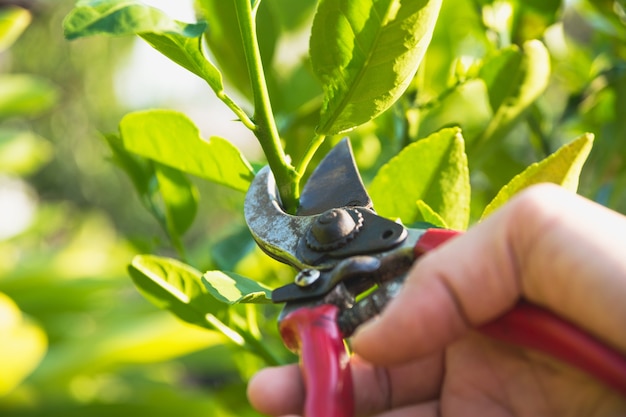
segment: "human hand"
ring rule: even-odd
[[[540,185],[523,192],[502,209],[466,233],[420,258],[412,270],[402,291],[379,318],[363,326],[353,338],[354,356],[352,360],[357,414],[385,416],[609,416],[626,415],[626,400],[580,371],[539,353],[500,343],[479,335],[473,329],[498,317],[509,309],[522,297],[552,311],[626,354],[626,218],[554,186]],[[250,382],[249,399],[259,411],[272,415],[298,414],[302,407],[304,393],[298,367],[264,369]]]

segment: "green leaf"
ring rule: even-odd
[[[22,382],[38,365],[42,359],[47,349],[47,336],[40,327],[26,319],[12,299],[0,292],[0,341],[0,369],[2,369],[2,378],[0,378],[0,397],[10,392]]]
[[[482,218],[487,216],[505,203],[514,195],[525,188],[537,183],[548,182],[560,185],[574,192],[577,190],[579,178],[582,168],[591,150],[593,143],[593,135],[588,133],[568,144],[563,146],[554,153],[543,160],[531,165],[515,177],[499,191],[495,198],[489,203],[483,212]]]
[[[178,170],[161,164],[155,164],[156,177],[159,185],[159,189],[165,208],[165,212],[167,224],[170,233],[176,236],[182,236],[189,228],[193,222],[197,212],[198,204],[198,192],[196,188],[188,179],[185,175]]]
[[[168,310],[184,321],[210,329],[215,330],[213,324],[208,320],[208,316],[215,316],[225,312],[226,304],[219,302],[207,292],[202,282],[202,273],[188,265],[174,259],[149,255],[138,255],[133,259],[129,269],[130,275],[137,287],[144,296],[159,308]]]
[[[550,56],[545,46],[538,40],[525,42],[521,51],[516,46],[500,51],[484,63],[479,75],[486,83],[494,116],[485,130],[477,141],[481,143],[502,139],[514,126],[520,118],[531,105],[545,90],[548,84],[550,75]]]
[[[435,212],[427,203],[422,200],[418,200],[416,204],[420,214],[420,216],[423,220],[423,221],[431,224],[437,227],[448,229],[449,227],[440,215]]]
[[[57,102],[58,96],[58,91],[56,87],[47,80],[38,77],[27,75],[14,75],[0,75],[0,119],[15,116],[34,117],[48,110]]]
[[[216,298],[221,301],[230,305],[241,303],[271,303],[271,290],[256,281],[241,276],[231,272],[215,271],[208,271],[203,276],[203,281],[207,290]]]
[[[222,76],[218,69],[207,59],[202,50],[202,37],[190,38],[177,33],[141,33],[140,36],[153,47],[171,60],[175,62],[205,80],[216,93],[223,92],[223,87]]]
[[[459,128],[446,128],[406,147],[378,171],[369,188],[370,194],[380,215],[391,218],[399,218],[406,224],[426,219],[420,216],[421,209],[416,201],[423,200],[450,228],[462,230],[467,227],[469,215],[470,195],[469,175],[466,155],[464,151],[464,141]]]
[[[20,131],[0,128],[0,173],[6,173],[14,175],[27,175],[35,172],[50,160],[53,152],[52,147],[48,141],[30,131]]]
[[[170,33],[190,37],[199,37],[207,26],[203,23],[195,23],[189,24],[173,20],[160,10],[133,0],[83,0],[78,2],[66,17],[63,23],[65,37],[70,40],[99,34],[114,35],[126,35],[146,33]]]
[[[344,132],[372,119],[391,106],[409,86],[429,44],[441,4],[441,0],[321,0],[313,23],[310,41],[310,52],[313,69],[322,83],[325,96],[318,129],[319,133],[329,135]]]
[[[19,37],[31,22],[31,15],[29,11],[23,8],[15,6],[3,6],[0,10],[0,52],[1,52],[9,48]]]
[[[125,149],[134,153],[196,176],[225,185],[240,191],[246,191],[254,175],[251,167],[239,150],[227,140],[217,137],[213,137],[208,141],[203,140],[197,127],[188,117],[181,113],[168,110],[150,110],[127,114],[120,123],[120,129]]]

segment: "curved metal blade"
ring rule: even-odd
[[[316,168],[308,180],[300,197],[300,204],[296,214],[301,216],[319,214],[333,208],[351,206],[371,208],[372,203],[362,181],[355,162],[351,146],[348,138],[344,138],[328,153]]]
[[[297,258],[296,253],[300,239],[304,236],[314,218],[306,216],[300,217],[290,215],[283,211],[277,193],[275,180],[268,165],[257,173],[246,195],[244,207],[244,216],[253,237],[261,249],[279,261],[289,264],[299,269],[307,266]]]

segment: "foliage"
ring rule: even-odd
[[[274,326],[278,307],[267,303],[269,289],[293,279],[293,271],[259,253],[241,221],[242,198],[257,168],[267,162],[273,170],[286,209],[294,211],[302,184],[318,160],[344,133],[351,138],[360,167],[378,212],[409,224],[422,221],[462,230],[487,215],[524,187],[544,180],[561,184],[626,213],[625,134],[624,12],[618,2],[498,1],[299,0],[195,0],[198,22],[179,22],[158,9],[134,0],[80,0],[66,16],[63,27],[66,38],[76,39],[94,35],[136,36],[205,82],[238,121],[257,137],[267,160],[249,162],[228,138],[204,137],[191,117],[173,109],[146,109],[121,116],[117,110],[98,107],[92,116],[119,122],[118,131],[104,136],[112,161],[128,175],[138,200],[162,230],[144,230],[131,248],[99,211],[84,213],[74,207],[45,201],[37,222],[20,234],[0,241],[3,254],[28,253],[28,263],[19,263],[5,254],[0,265],[0,309],[10,320],[0,325],[3,340],[28,340],[30,348],[19,351],[22,367],[4,367],[9,354],[0,355],[2,369],[16,369],[0,385],[0,414],[14,415],[98,415],[146,413],[153,415],[254,415],[243,399],[245,380],[260,366],[294,360],[280,345]],[[44,176],[32,178],[53,157],[49,140],[22,127],[60,106],[58,87],[45,78],[17,73],[0,76],[0,153],[1,174],[46,185]],[[8,48],[30,21],[30,13],[18,8],[0,9],[0,48]],[[288,61],[280,51],[291,39],[310,34],[309,52]],[[125,264],[131,259],[128,271],[139,292],[158,307],[173,313],[177,321],[141,300],[129,287]],[[118,191],[99,193],[115,202],[131,199]],[[107,209],[113,219],[127,215],[119,209],[112,203]],[[37,240],[56,243],[36,256]],[[89,45],[100,38],[75,41],[72,45]],[[84,65],[86,74],[97,71],[96,65]],[[111,131],[107,121],[98,129]]]

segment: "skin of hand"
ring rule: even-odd
[[[411,270],[403,289],[379,317],[362,326],[353,337],[351,366],[354,380],[356,413],[360,416],[409,417],[433,416],[454,417],[626,416],[626,399],[577,369],[540,353],[501,343],[482,336],[473,329],[498,317],[512,307],[522,297],[559,315],[626,355],[626,217],[553,185],[540,184],[521,192],[502,208],[465,233],[421,257]],[[250,382],[248,392],[251,403],[260,412],[274,416],[300,414],[303,405],[304,391],[298,366],[293,365],[262,370]]]

